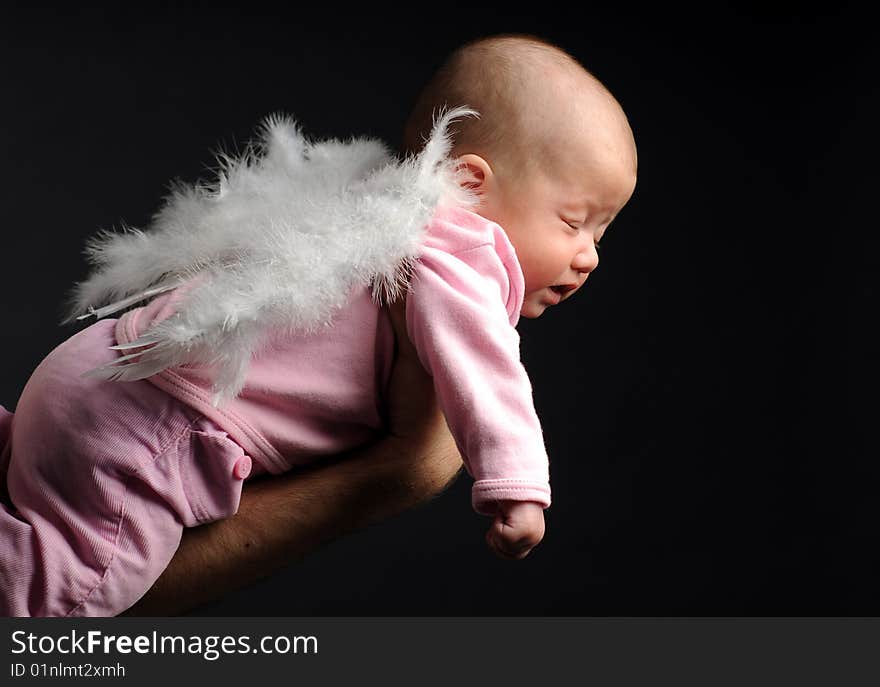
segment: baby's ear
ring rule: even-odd
[[[478,194],[485,192],[492,183],[492,177],[493,173],[490,165],[485,159],[475,154],[466,154],[458,157],[456,161],[459,171],[461,186]]]

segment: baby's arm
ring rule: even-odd
[[[424,366],[432,374],[440,402],[467,468],[475,480],[472,492],[474,509],[495,519],[487,536],[490,546],[499,554],[518,559],[543,538],[543,508],[550,504],[548,461],[539,422],[533,404],[530,383],[519,358],[519,336],[511,324],[505,305],[508,275],[492,244],[453,254],[427,246],[422,252],[407,303],[407,328]]]

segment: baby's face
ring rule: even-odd
[[[634,157],[602,147],[598,149],[567,139],[557,150],[552,163],[525,176],[517,176],[515,169],[506,179],[503,172],[498,175],[496,187],[488,192],[477,212],[501,225],[514,246],[525,277],[525,293],[521,316],[535,319],[547,308],[571,297],[585,282],[599,262],[598,245],[609,225],[631,196],[636,182]]]

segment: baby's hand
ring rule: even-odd
[[[524,558],[543,538],[545,529],[542,505],[534,502],[501,501],[497,503],[498,511],[489,530],[487,531],[486,538],[489,548],[502,558],[516,560]]]

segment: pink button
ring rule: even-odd
[[[251,472],[252,466],[252,461],[250,457],[244,454],[236,463],[233,470],[233,473],[235,477],[242,480],[247,478]]]

